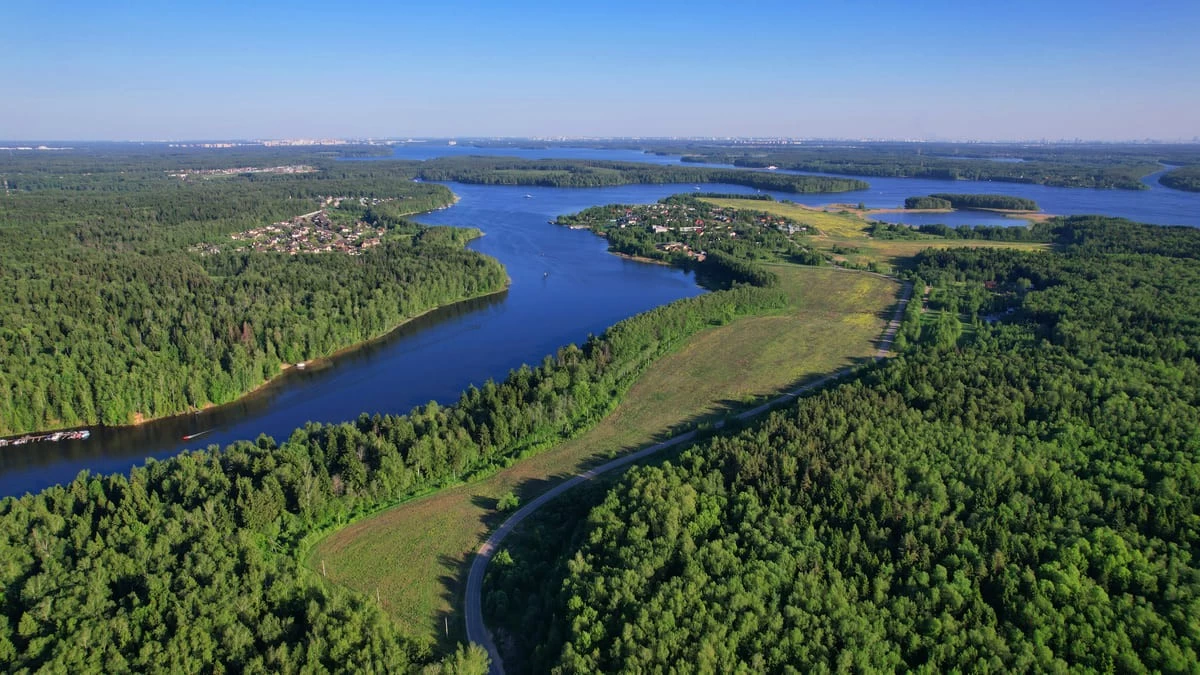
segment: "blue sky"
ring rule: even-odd
[[[1200,2],[954,2],[623,2],[367,2],[139,3],[7,0],[0,8],[0,139],[158,139],[380,136],[565,136],[670,135],[1021,139],[1171,139],[1200,137]]]

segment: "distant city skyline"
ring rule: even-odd
[[[599,138],[728,137],[1011,142],[1070,141],[1195,141],[1200,134],[1200,48],[1193,29],[1200,24],[1200,3],[1018,2],[987,8],[971,3],[932,2],[916,7],[887,3],[758,3],[668,2],[646,6],[621,0],[600,4],[456,2],[403,7],[382,2],[262,2],[225,8],[133,2],[107,8],[91,2],[18,2],[4,10],[0,28],[0,62],[5,65],[5,95],[0,101],[0,138],[11,141],[196,140],[308,138]]]

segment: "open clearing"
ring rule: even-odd
[[[882,277],[821,268],[773,265],[792,300],[794,310],[783,316],[749,317],[697,334],[678,351],[655,362],[629,392],[616,410],[585,435],[525,460],[480,482],[451,488],[393,508],[353,524],[333,534],[313,548],[306,563],[319,572],[323,565],[329,579],[379,599],[386,611],[411,635],[446,644],[462,635],[460,608],[463,585],[473,552],[505,515],[495,510],[496,500],[511,489],[525,502],[576,473],[607,458],[669,438],[678,429],[749,407],[760,398],[872,357],[900,285]]]
[[[951,239],[930,237],[908,240],[892,240],[871,238],[866,231],[868,224],[857,210],[838,212],[800,205],[757,200],[704,198],[706,202],[726,208],[764,212],[790,219],[817,229],[818,233],[811,238],[812,245],[818,250],[832,254],[836,260],[856,265],[876,264],[893,268],[903,268],[913,256],[928,248],[1011,248],[1021,250],[1043,250],[1049,247],[1041,243]]]

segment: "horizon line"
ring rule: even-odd
[[[1091,139],[1078,138],[996,139],[960,138],[858,137],[692,135],[688,136],[646,135],[605,136],[599,135],[561,135],[539,136],[499,135],[443,135],[421,136],[406,135],[402,136],[302,136],[280,137],[210,137],[135,139],[72,138],[0,138],[0,143],[39,144],[44,147],[47,143],[182,144],[214,144],[221,143],[245,145],[283,144],[291,146],[353,144],[372,144],[391,145],[412,142],[439,141],[529,141],[553,143],[613,141],[667,141],[682,142],[695,141],[779,144],[802,144],[826,142],[853,143],[889,143],[918,144],[933,143],[999,145],[1075,145],[1092,144],[1113,145],[1200,144],[1200,135],[1189,138]],[[0,150],[40,149],[29,144],[18,147],[0,147]]]

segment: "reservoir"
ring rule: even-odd
[[[238,402],[194,414],[154,421],[136,427],[94,428],[89,440],[31,443],[0,450],[0,496],[17,495],[73,479],[83,468],[98,473],[125,471],[149,457],[164,458],[186,449],[253,439],[263,432],[281,441],[308,421],[335,422],[351,420],[363,412],[404,413],[431,400],[451,404],[468,385],[504,377],[523,363],[537,363],[561,346],[582,341],[622,319],[669,302],[704,292],[691,274],[662,265],[633,262],[607,253],[605,240],[588,232],[549,224],[547,220],[597,204],[614,202],[651,203],[667,195],[695,189],[691,184],[581,189],[448,185],[461,199],[455,206],[417,218],[426,224],[473,225],[486,233],[469,247],[501,260],[513,282],[505,293],[453,305],[420,317],[378,341],[331,359],[288,371],[260,391]],[[723,186],[722,191],[752,192],[747,187]],[[189,442],[183,436],[199,434]]]
[[[0,450],[0,496],[23,494],[72,479],[81,470],[103,473],[126,471],[149,457],[165,458],[186,449],[253,439],[263,432],[281,441],[307,421],[334,422],[352,420],[362,413],[404,413],[431,400],[452,404],[466,386],[501,379],[523,363],[537,363],[564,344],[580,342],[623,318],[703,291],[690,274],[661,265],[639,263],[608,255],[604,239],[547,223],[556,216],[607,203],[650,203],[670,194],[695,191],[695,185],[639,185],[604,188],[554,188],[448,184],[461,199],[455,206],[416,218],[424,223],[479,227],[486,235],[469,246],[502,262],[513,280],[509,291],[443,308],[410,322],[384,338],[302,370],[292,369],[253,395],[228,406],[126,428],[94,428],[90,440],[34,443]],[[840,202],[885,209],[900,206],[906,197],[941,192],[1008,194],[1035,199],[1045,212],[1062,215],[1097,213],[1154,223],[1200,226],[1200,194],[1170,190],[1157,184],[1157,173],[1144,179],[1150,190],[1138,191],[1055,188],[1025,184],[866,177],[871,189],[852,193],[797,195],[773,192],[774,197],[812,205]],[[632,150],[476,148],[410,143],[396,148],[396,159],[479,154],[540,158],[603,159],[678,164],[679,157],[657,156]],[[993,213],[965,211],[952,214],[880,214],[876,217],[894,222],[964,224],[1020,224]],[[707,185],[704,190],[734,193],[756,192],[743,186]]]

